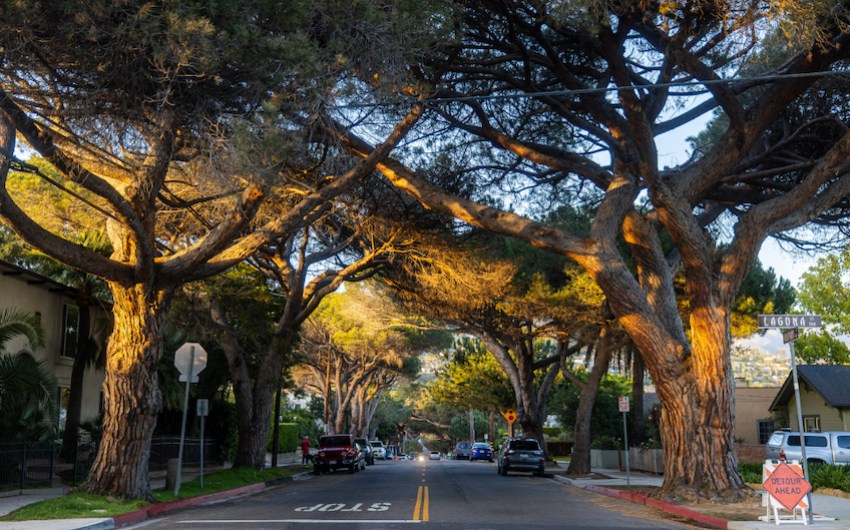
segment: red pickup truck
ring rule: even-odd
[[[350,474],[365,469],[366,465],[363,450],[355,443],[353,435],[347,434],[337,434],[320,436],[318,451],[314,459],[314,473],[318,476],[322,471],[327,472],[341,468],[347,468]]]

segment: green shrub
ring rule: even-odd
[[[294,423],[280,423],[278,431],[278,452],[295,452],[300,446],[298,436],[298,426]],[[273,431],[273,424],[270,429],[267,447],[267,449],[271,451],[273,447],[273,441],[274,429]]]
[[[762,483],[762,470],[763,464],[759,463],[738,463],[738,469],[743,481],[750,484],[758,484]]]
[[[556,440],[560,439],[562,432],[561,428],[557,427],[544,427],[543,430],[544,437],[547,439],[551,439]]]
[[[814,464],[809,466],[809,478],[813,489],[824,488],[837,489],[845,491],[850,491],[850,467],[824,464]]]
[[[612,436],[603,435],[594,437],[591,441],[591,448],[595,449],[599,449],[616,450],[623,448],[623,444],[622,441]]]

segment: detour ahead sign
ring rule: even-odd
[[[775,500],[787,510],[791,511],[795,508],[811,489],[811,485],[800,474],[785,463],[782,462],[767,476],[763,483],[764,488],[771,496]]]

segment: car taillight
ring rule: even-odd
[[[783,461],[787,460],[786,459],[786,454],[784,450],[785,449],[780,449],[779,455],[779,459]]]

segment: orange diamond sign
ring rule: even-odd
[[[511,424],[516,420],[517,416],[516,411],[513,409],[509,409],[507,410],[502,412],[503,415],[508,422],[510,424]]]
[[[763,483],[765,490],[778,502],[787,510],[792,511],[802,499],[811,489],[811,485],[799,474],[784,462],[779,464],[773,472],[767,477]]]

